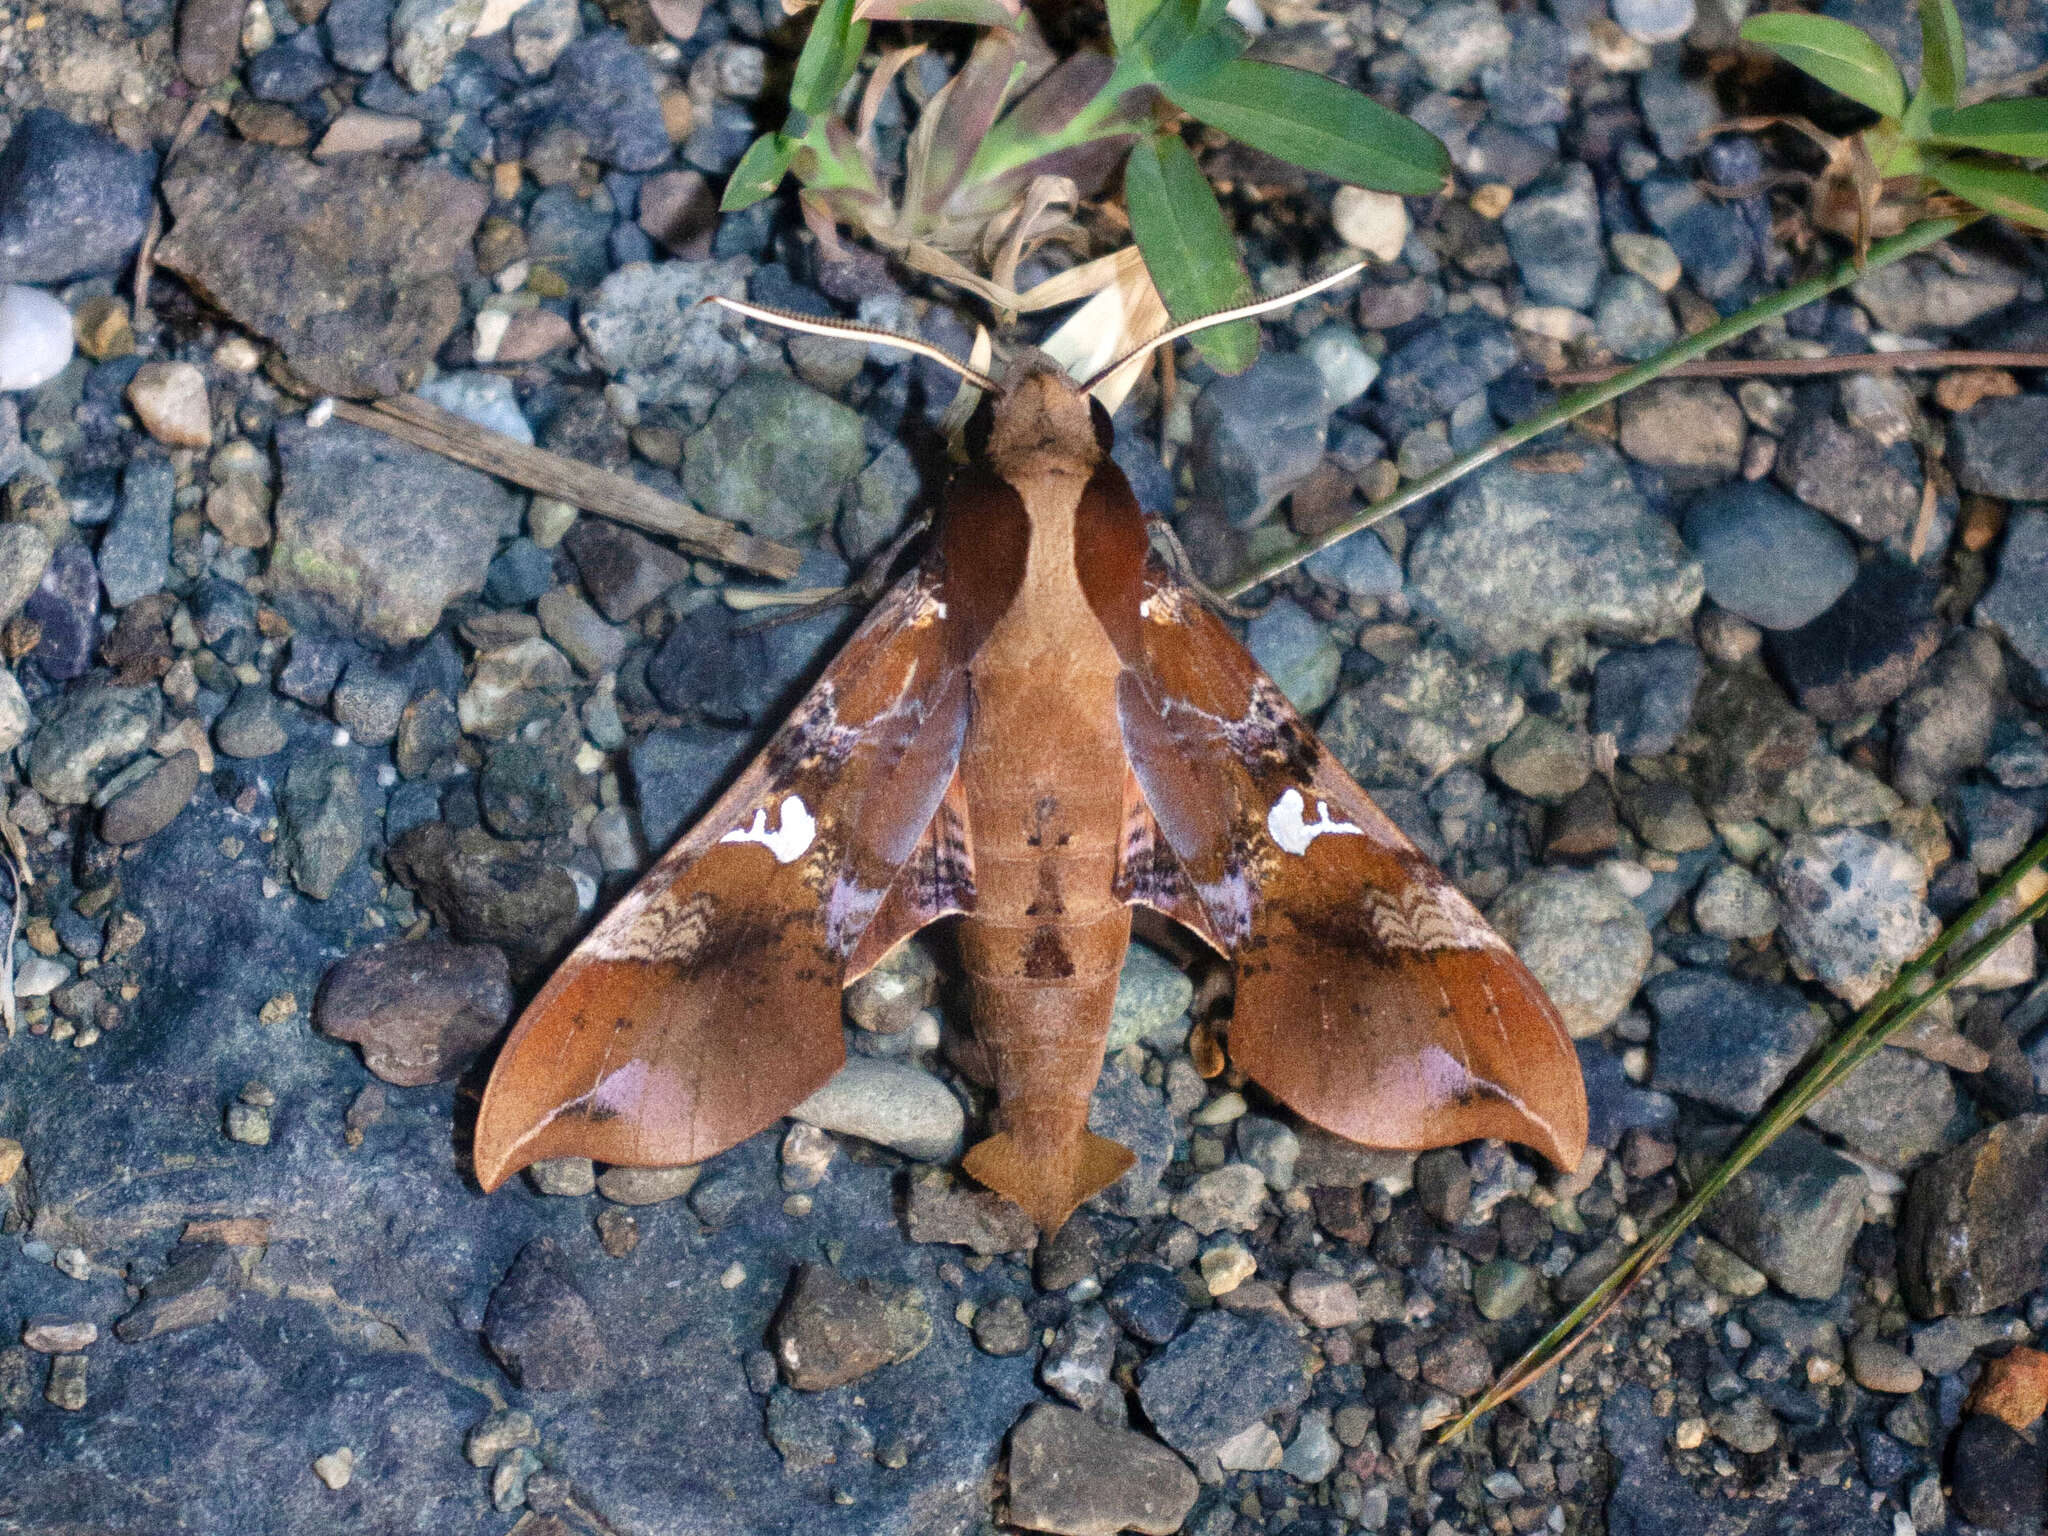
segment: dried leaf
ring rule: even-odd
[[[1113,280],[1064,322],[1046,339],[1043,349],[1077,379],[1085,379],[1167,326],[1167,311],[1136,248],[1127,248]],[[1149,356],[1140,356],[1095,386],[1094,396],[1112,413],[1122,404],[1144,369]]]

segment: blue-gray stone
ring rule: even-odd
[[[419,92],[410,91],[390,70],[381,69],[366,80],[356,95],[357,104],[368,110],[429,123],[438,123],[450,116],[454,109],[453,95],[445,82]]]
[[[1657,756],[1671,751],[1690,720],[1697,691],[1706,667],[1700,651],[1684,640],[1668,640],[1649,647],[1620,649],[1610,652],[1595,668],[1592,722],[1596,733],[1612,734],[1619,752],[1627,756]]]
[[[1637,81],[1637,100],[1645,123],[1665,160],[1683,161],[1698,153],[1706,142],[1707,131],[1720,123],[1723,115],[1710,83],[1687,77],[1670,65],[1646,71]]]
[[[1420,330],[1386,358],[1374,389],[1373,423],[1386,437],[1395,438],[1444,415],[1508,373],[1520,359],[1518,348],[1504,325],[1476,310],[1449,316]]]
[[[1825,1018],[1793,987],[1737,979],[1717,971],[1681,968],[1652,977],[1642,993],[1657,1022],[1654,1088],[1686,1096],[1741,1117],[1757,1114],[1794,1071],[1826,1029]]]
[[[610,239],[613,221],[567,187],[550,187],[539,194],[528,211],[526,225],[528,259],[558,274],[572,289],[586,289],[599,284],[611,268]]]
[[[593,157],[624,171],[651,170],[669,160],[671,150],[654,77],[646,59],[628,43],[623,33],[607,27],[584,36],[563,51],[551,76],[557,111],[587,136]]]
[[[457,370],[437,375],[414,391],[418,396],[470,422],[530,446],[536,439],[518,404],[511,379],[481,370]],[[542,193],[543,199],[553,194]]]
[[[1502,217],[1501,226],[1526,290],[1539,303],[1584,310],[1590,306],[1606,268],[1598,199],[1590,169],[1574,160],[1519,194]]]
[[[2048,394],[2036,393],[1986,399],[1951,419],[1949,446],[1957,481],[1966,490],[2006,499],[2028,501],[2048,501]]]
[[[1848,1256],[1862,1223],[1862,1207],[1870,1186],[1861,1169],[1804,1128],[1793,1127],[1768,1146],[1728,1184],[1707,1208],[1702,1224],[1714,1236],[1795,1298],[1819,1301],[1831,1298],[1841,1286]],[[1729,1151],[1741,1130],[1730,1126],[1700,1133],[1683,1146],[1680,1160],[1689,1180],[1695,1183]]]
[[[770,538],[794,538],[830,521],[843,490],[867,464],[864,430],[860,416],[844,404],[786,375],[757,372],[744,377],[720,399],[707,427],[687,439],[682,479],[685,490],[707,513],[737,521]]]
[[[315,630],[301,630],[292,637],[287,663],[278,675],[277,686],[280,693],[314,709],[324,708],[343,669],[355,653],[354,647],[334,637]]]
[[[389,57],[391,16],[395,8],[395,0],[331,0],[321,17],[320,26],[326,37],[328,53],[335,64],[354,73],[369,75],[383,69]]]
[[[1171,474],[1166,469],[1156,449],[1137,431],[1118,432],[1112,451],[1112,458],[1123,471],[1141,508],[1148,513],[1167,515],[1174,511],[1175,489]]]
[[[1148,1215],[1159,1202],[1160,1182],[1173,1157],[1176,1135],[1175,1119],[1162,1091],[1145,1083],[1139,1074],[1114,1059],[1107,1061],[1091,1098],[1088,1122],[1090,1132],[1123,1145],[1135,1154],[1134,1164],[1099,1196],[1104,1205],[1121,1216],[1138,1217]]]
[[[744,759],[751,741],[745,733],[699,726],[651,732],[628,748],[628,771],[638,807],[646,846],[651,850],[665,848],[706,806]]]
[[[1291,599],[1283,596],[1272,601],[1247,627],[1246,647],[1298,711],[1311,715],[1328,702],[1335,690],[1343,654],[1327,628]]]
[[[2011,646],[2043,678],[2048,680],[2048,509],[2018,509],[2011,515],[1998,557],[1997,577],[1975,611],[1979,621],[2002,632]]]
[[[1507,18],[1512,40],[1507,59],[1482,69],[1481,86],[1494,118],[1517,127],[1538,127],[1563,123],[1569,114],[1571,41],[1566,29],[1550,18],[1534,11],[1519,11]]]
[[[708,111],[702,113],[684,147],[684,156],[692,166],[708,174],[723,175],[736,166],[759,129],[745,104],[724,98],[715,98]]]
[[[100,580],[92,555],[82,544],[68,543],[56,550],[39,584],[25,604],[22,612],[39,627],[40,636],[30,656],[46,675],[56,682],[78,677],[89,666],[98,638]]]
[[[1317,553],[1304,562],[1304,569],[1313,577],[1353,596],[1369,598],[1386,598],[1399,593],[1403,584],[1403,574],[1400,566],[1377,533],[1369,529],[1355,534]]]
[[[1248,527],[1260,521],[1321,462],[1330,407],[1322,374],[1308,356],[1266,353],[1244,374],[1215,380],[1203,389],[1191,408],[1195,435],[1191,449],[1194,493],[1198,503],[1225,517],[1235,526]]]
[[[490,564],[483,592],[488,601],[499,608],[525,608],[553,587],[553,555],[523,536],[510,542]]]
[[[1698,497],[1684,515],[1685,538],[1704,568],[1708,595],[1723,608],[1768,629],[1796,629],[1818,617],[1838,600],[1856,577],[1857,561],[1853,545],[1833,522],[1767,483],[1747,482],[1712,489]]]
[[[1755,240],[1741,208],[1712,201],[1688,178],[1662,174],[1646,179],[1638,189],[1638,200],[1645,218],[1671,243],[1691,283],[1710,300],[1732,296],[1750,276],[1757,252]]]
[[[1215,1454],[1227,1441],[1275,1413],[1299,1407],[1310,1395],[1304,1346],[1291,1328],[1268,1317],[1212,1311],[1204,1314],[1141,1369],[1139,1399],[1154,1428],[1166,1442],[1194,1462],[1198,1474],[1213,1482],[1221,1475]]]
[[[121,507],[102,539],[98,553],[99,574],[109,605],[118,609],[162,589],[169,574],[171,530],[176,479],[168,461],[148,458],[130,464],[123,475]]]
[[[1156,1263],[1142,1262],[1126,1265],[1111,1282],[1104,1294],[1104,1305],[1116,1322],[1132,1335],[1150,1344],[1167,1344],[1179,1330],[1189,1311],[1186,1293],[1175,1271]]]
[[[260,100],[288,104],[300,103],[332,83],[338,75],[319,50],[317,30],[307,28],[289,40],[278,42],[246,62],[244,76],[250,95]]]
[[[74,122],[49,108],[37,108],[22,116],[0,155],[0,283],[55,283],[121,269],[141,243],[151,214],[156,157],[131,151],[104,130]]]
[[[1594,310],[1595,329],[1602,342],[1619,356],[1630,361],[1641,361],[1667,348],[1678,340],[1678,329],[1665,296],[1642,277],[1627,272],[1609,274],[1601,284]]]

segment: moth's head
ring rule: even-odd
[[[1003,376],[1001,392],[985,400],[967,434],[971,450],[988,458],[999,470],[1007,463],[1067,464],[1083,474],[1108,453],[1114,436],[1108,413],[1049,356],[1032,348],[1014,358]]]

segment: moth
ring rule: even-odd
[[[1567,1169],[1584,1153],[1588,1110],[1575,1052],[1554,1006],[1507,945],[1344,771],[1200,595],[1152,551],[1145,516],[1111,455],[1112,424],[1089,390],[1130,358],[1079,385],[1042,353],[1024,352],[998,382],[945,358],[987,394],[922,561],[887,594],[752,765],[570,954],[517,1021],[488,1082],[474,1136],[475,1171],[487,1192],[533,1161],[570,1155],[637,1167],[697,1163],[768,1127],[825,1083],[844,1062],[840,992],[926,925],[954,917],[973,1026],[993,1075],[996,1129],[965,1155],[966,1173],[1021,1206],[1047,1235],[1133,1163],[1132,1152],[1086,1127],[1135,906],[1163,913],[1235,965],[1228,1053],[1245,1075],[1310,1122],[1373,1147],[1419,1149],[1490,1136],[1526,1144]],[[1172,329],[1149,345],[1303,296],[1297,293]],[[727,302],[751,315],[841,335],[866,332]]]

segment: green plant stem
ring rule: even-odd
[[[1136,133],[1143,124],[1118,118],[1121,99],[1131,91],[1151,82],[1149,74],[1137,58],[1126,55],[1118,57],[1112,75],[1086,104],[1055,133],[1027,138],[1018,136],[1009,112],[991,128],[978,148],[963,179],[967,185],[984,185],[1040,158],[1103,138]]]
[[[1589,411],[1745,335],[1753,329],[1953,235],[1971,221],[1969,217],[1925,219],[1897,235],[1871,245],[1862,264],[1848,258],[1737,313],[1612,378],[1563,397],[1552,406],[1313,538],[1274,556],[1219,589],[1225,598],[1238,598],[1253,587],[1277,577],[1318,552],[1438,492],[1468,474]]]
[[[1536,1341],[1475,1404],[1446,1429],[1439,1443],[1449,1443],[1463,1434],[1481,1415],[1504,1403],[1588,1339],[1601,1319],[1666,1255],[1730,1181],[1818,1101],[1939,998],[1958,985],[2015,934],[2048,915],[2048,892],[2039,895],[1974,943],[1936,980],[1921,986],[1942,958],[2017,889],[2024,877],[2048,861],[2048,835],[2030,846],[1987,891],[1891,980],[1827,1046],[1795,1084],[1747,1132],[1711,1174],[1583,1300]]]

